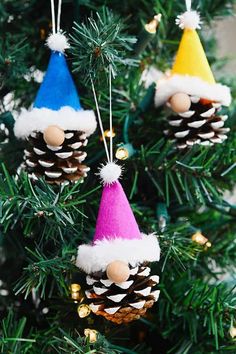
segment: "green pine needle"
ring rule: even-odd
[[[89,17],[86,23],[79,24],[74,22],[73,33],[71,36],[72,42],[71,51],[74,57],[73,66],[75,72],[80,72],[82,75],[82,79],[86,81],[91,77],[94,79],[108,71],[109,66],[111,66],[113,76],[117,75],[119,65],[133,65],[138,62],[125,56],[126,52],[132,50],[132,46],[136,41],[135,37],[125,34],[125,25],[119,18],[106,8],[100,13],[97,12],[95,17]]]

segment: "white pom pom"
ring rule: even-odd
[[[108,184],[108,185],[113,183],[117,181],[121,175],[122,173],[122,167],[113,162],[110,162],[105,165],[103,165],[99,172],[100,177],[104,185]]]
[[[46,43],[49,48],[53,51],[64,53],[65,50],[69,48],[69,45],[68,40],[64,34],[60,32],[56,32],[58,33],[50,34],[49,37],[47,39]]]
[[[192,30],[201,28],[200,24],[201,24],[200,16],[198,12],[194,11],[186,11],[186,12],[178,16],[177,15],[176,24],[182,29],[192,29]]]

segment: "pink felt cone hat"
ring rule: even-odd
[[[153,234],[147,235],[140,233],[140,231],[129,203],[124,191],[118,179],[122,170],[114,163],[109,163],[102,168],[100,174],[104,184],[94,236],[92,244],[84,245],[79,246],[76,264],[79,268],[83,269],[88,274],[99,271],[104,271],[108,264],[116,260],[120,260],[135,266],[140,263],[158,261],[160,256],[160,250],[157,236]]]
[[[117,181],[112,184],[104,186],[97,220],[95,233],[94,238],[94,243],[101,241],[105,239],[111,240],[117,238],[130,240],[142,238],[140,231],[129,203],[122,187],[119,181]]]

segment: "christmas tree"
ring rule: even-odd
[[[98,129],[87,139],[81,126],[77,127],[78,135],[65,126],[61,144],[66,139],[65,151],[86,145],[86,166],[81,164],[80,153],[77,161],[62,165],[50,148],[50,162],[63,171],[63,175],[44,175],[48,163],[37,156],[45,146],[43,133],[25,140],[14,132],[15,120],[34,102],[48,64],[50,53],[44,43],[53,31],[54,22],[49,1],[2,0],[0,6],[0,27],[1,31],[0,54],[0,200],[1,206],[0,223],[0,307],[1,311],[0,344],[2,353],[126,353],[191,354],[236,353],[235,280],[236,244],[235,240],[236,222],[235,192],[236,106],[236,85],[235,74],[223,76],[222,71],[227,59],[218,58],[215,25],[218,20],[234,14],[234,0],[209,1],[192,1],[192,9],[200,13],[201,18],[178,16],[189,10],[190,1],[142,0],[138,1],[62,0],[61,26],[70,44],[64,57],[64,49],[51,49],[62,54],[72,74],[84,110],[96,111],[95,94],[98,100],[104,128],[103,134]],[[103,141],[109,145],[111,133],[113,137],[114,155],[124,170],[121,182],[140,229],[159,241],[161,253],[159,261],[151,263],[152,277],[146,264],[141,264],[137,272],[148,272],[144,281],[150,288],[155,285],[159,295],[158,302],[147,298],[153,306],[139,315],[139,311],[134,310],[133,321],[121,325],[108,321],[112,315],[95,315],[88,297],[88,282],[93,283],[76,265],[78,246],[90,243],[94,236],[102,189],[97,171],[107,161]],[[214,88],[210,92],[201,86],[201,92],[173,92],[161,102],[163,85],[173,79],[170,70],[179,76],[186,74],[179,63],[180,49],[174,67],[173,62],[181,40],[182,49],[186,33],[191,30],[203,59],[192,68],[189,60],[183,69],[189,74],[205,80]],[[113,132],[109,130],[110,107],[109,92],[109,72],[112,77],[111,86],[112,96]],[[227,86],[231,89],[232,101],[229,107],[228,91],[221,88]],[[104,275],[96,274],[97,283],[104,285]],[[35,164],[27,167],[27,150]],[[139,281],[134,270],[132,280],[139,290]],[[30,169],[36,166],[37,178],[32,178]],[[200,37],[205,53],[201,49],[195,30]],[[56,99],[57,92],[52,91],[52,96]],[[26,121],[23,129],[30,129]],[[75,109],[81,109],[79,100]],[[108,301],[104,294],[101,302]],[[183,95],[176,99],[173,94]]]

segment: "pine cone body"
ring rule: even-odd
[[[176,114],[172,114],[168,119],[170,129],[166,132],[169,137],[177,141],[177,148],[182,149],[189,148],[196,144],[206,146],[210,146],[216,143],[222,143],[228,137],[225,135],[229,130],[229,128],[224,128],[224,122],[228,117],[225,115],[220,115],[218,114],[221,108],[221,104],[208,102],[204,104],[205,102],[196,97],[191,96],[191,106],[188,112]]]
[[[82,132],[76,131],[66,131],[65,133],[65,142],[60,146],[56,147],[48,146],[43,139],[43,134],[39,132],[33,132],[28,139],[29,141],[29,148],[25,152],[25,167],[31,175],[38,177],[44,177],[47,182],[51,184],[59,184],[67,182],[74,182],[86,176],[90,168],[80,163],[86,158],[87,154],[80,149],[87,145],[86,135]]]
[[[113,322],[118,324],[131,322],[132,321],[138,319],[145,314],[148,308],[152,307],[155,301],[157,301],[159,294],[159,290],[152,291],[152,289],[159,281],[159,277],[155,275],[151,276],[150,273],[150,268],[145,265],[141,265],[134,268],[130,267],[130,276],[128,280],[120,284],[116,284],[110,281],[106,276],[106,272],[93,274],[92,276],[87,276],[86,280],[88,285],[93,287],[85,292],[87,297],[91,302],[90,305],[91,309],[96,315],[100,315]]]

